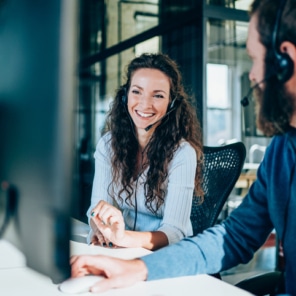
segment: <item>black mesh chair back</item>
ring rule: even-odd
[[[242,170],[246,155],[246,150],[244,145],[241,141],[229,144],[215,147],[204,146],[204,162],[203,179],[204,201],[200,205],[200,198],[196,196],[193,197],[193,200],[191,216],[191,220],[193,228],[193,234],[195,235],[212,226],[217,222],[217,219],[226,201],[234,187],[239,177]]]
[[[271,295],[269,296],[280,295],[287,295],[289,294],[284,294],[285,288],[284,274],[280,271],[273,271],[264,273],[261,274],[255,275],[247,279],[245,279],[234,285],[255,295],[260,296]]]

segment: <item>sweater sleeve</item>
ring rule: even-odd
[[[191,210],[196,168],[196,153],[189,143],[183,142],[176,152],[170,165],[168,178],[167,193],[165,199],[162,221],[158,230],[164,232],[167,236],[170,244],[175,243],[187,236],[192,235],[192,227],[190,217]]]
[[[245,223],[240,223],[239,227],[233,227],[236,219],[240,219],[241,212],[237,212],[233,211],[230,219],[225,223],[220,224],[210,228],[194,237],[190,238],[186,238],[177,243],[161,249],[141,258],[147,266],[148,272],[148,276],[147,280],[155,280],[159,279],[192,275],[199,274],[213,274],[230,268],[242,263],[246,263],[252,258],[254,254],[264,242],[273,227],[267,227],[261,232],[262,236],[255,234],[258,226],[252,229],[241,229]],[[256,238],[252,238],[251,233],[254,233]],[[243,207],[239,210],[243,210]]]
[[[95,172],[94,176],[92,189],[91,202],[86,214],[88,218],[88,222],[90,222],[91,214],[92,210],[97,204],[101,199],[111,204],[114,203],[108,193],[108,187],[112,179],[111,171],[110,156],[110,149],[108,149],[109,141],[108,143],[109,134],[107,134],[100,139],[96,147],[96,150],[94,154],[95,162]],[[92,235],[91,229],[87,239],[88,243]]]

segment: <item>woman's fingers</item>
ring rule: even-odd
[[[93,217],[97,216],[100,213],[104,213],[105,209],[109,207],[113,207],[108,203],[106,202],[101,200],[92,210],[91,215]]]
[[[122,216],[122,213],[118,209],[104,201],[100,201],[95,208],[94,207],[90,215],[94,218],[98,217],[106,224],[110,224],[110,218],[115,216]]]
[[[122,213],[115,208],[114,207],[112,207],[107,208],[103,211],[98,214],[98,216],[102,221],[104,224],[108,225],[112,225],[112,220],[116,219],[116,220],[120,219],[121,216],[122,218]]]
[[[104,247],[113,247],[113,243],[111,240],[112,235],[112,231],[109,226],[105,225],[98,217],[96,220],[95,218],[93,222],[99,230],[100,231],[97,231],[96,237],[99,237],[100,245]]]
[[[97,238],[94,239],[94,244],[98,244],[105,247],[113,248],[121,244],[121,241],[124,236],[125,229],[125,225],[122,213],[118,209],[103,201],[100,201],[96,207],[93,210],[91,215],[92,217],[90,220],[90,225],[93,230],[94,234]]]
[[[99,245],[104,246],[106,245],[106,241],[105,238],[100,231],[97,231],[96,234],[97,240],[98,238]]]
[[[106,242],[104,236],[101,234],[96,234],[95,236],[94,234],[91,240],[91,244],[96,245],[104,246],[104,247],[106,246]]]
[[[93,233],[93,235],[91,239],[91,243],[95,245],[107,246],[106,245],[106,241],[104,236],[100,230],[99,225],[96,220],[97,219],[91,219],[90,223]]]
[[[91,239],[91,242],[90,243],[94,245],[99,245],[100,243],[96,235],[93,235]]]
[[[122,224],[124,227],[124,220],[122,215],[121,212],[119,213],[111,211],[107,211],[104,215],[97,216],[93,218],[90,220],[91,226],[94,230],[94,228],[98,228],[103,234],[106,229],[111,227],[116,224]]]

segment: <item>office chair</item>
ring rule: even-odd
[[[210,227],[215,225],[224,205],[236,183],[242,170],[246,155],[246,149],[242,141],[221,146],[212,147],[204,146],[204,159],[203,180],[204,200],[201,204],[199,196],[194,196],[193,198],[191,214],[191,219],[193,230],[193,235],[195,235]],[[211,276],[221,279],[220,273],[211,274]]]
[[[284,277],[285,261],[283,255],[283,251],[279,240],[276,235],[276,265],[274,270],[267,272],[258,274],[242,280],[234,285],[253,294],[259,296],[267,296],[265,295],[273,296],[281,294],[285,294],[285,275]]]
[[[272,271],[270,272],[262,273],[243,280],[236,284],[235,286],[247,291],[255,295],[260,296],[268,295],[272,296],[277,295],[280,293],[284,293],[284,285],[285,287],[283,273],[280,271]]]
[[[195,235],[212,226],[216,223],[224,205],[235,185],[239,177],[242,170],[246,155],[246,149],[242,141],[215,147],[204,146],[204,159],[203,180],[204,200],[201,204],[199,196],[194,196],[193,199],[191,215],[191,219],[193,230],[193,234]]]

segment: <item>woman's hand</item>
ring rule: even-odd
[[[94,234],[91,240],[92,243],[107,247],[141,247],[145,248],[149,250],[153,250],[158,249],[169,244],[168,239],[165,233],[161,231],[152,231],[154,232],[146,231],[133,231],[125,230],[125,225],[123,217],[121,211],[104,201],[100,201],[91,213],[90,225],[92,229]]]
[[[92,211],[91,215],[92,217],[90,221],[90,225],[94,233],[94,235],[92,239],[92,243],[96,244],[100,244],[102,246],[112,247],[119,246],[124,246],[123,243],[125,235],[125,225],[124,220],[122,214],[118,209],[104,201],[100,201],[97,205]]]

